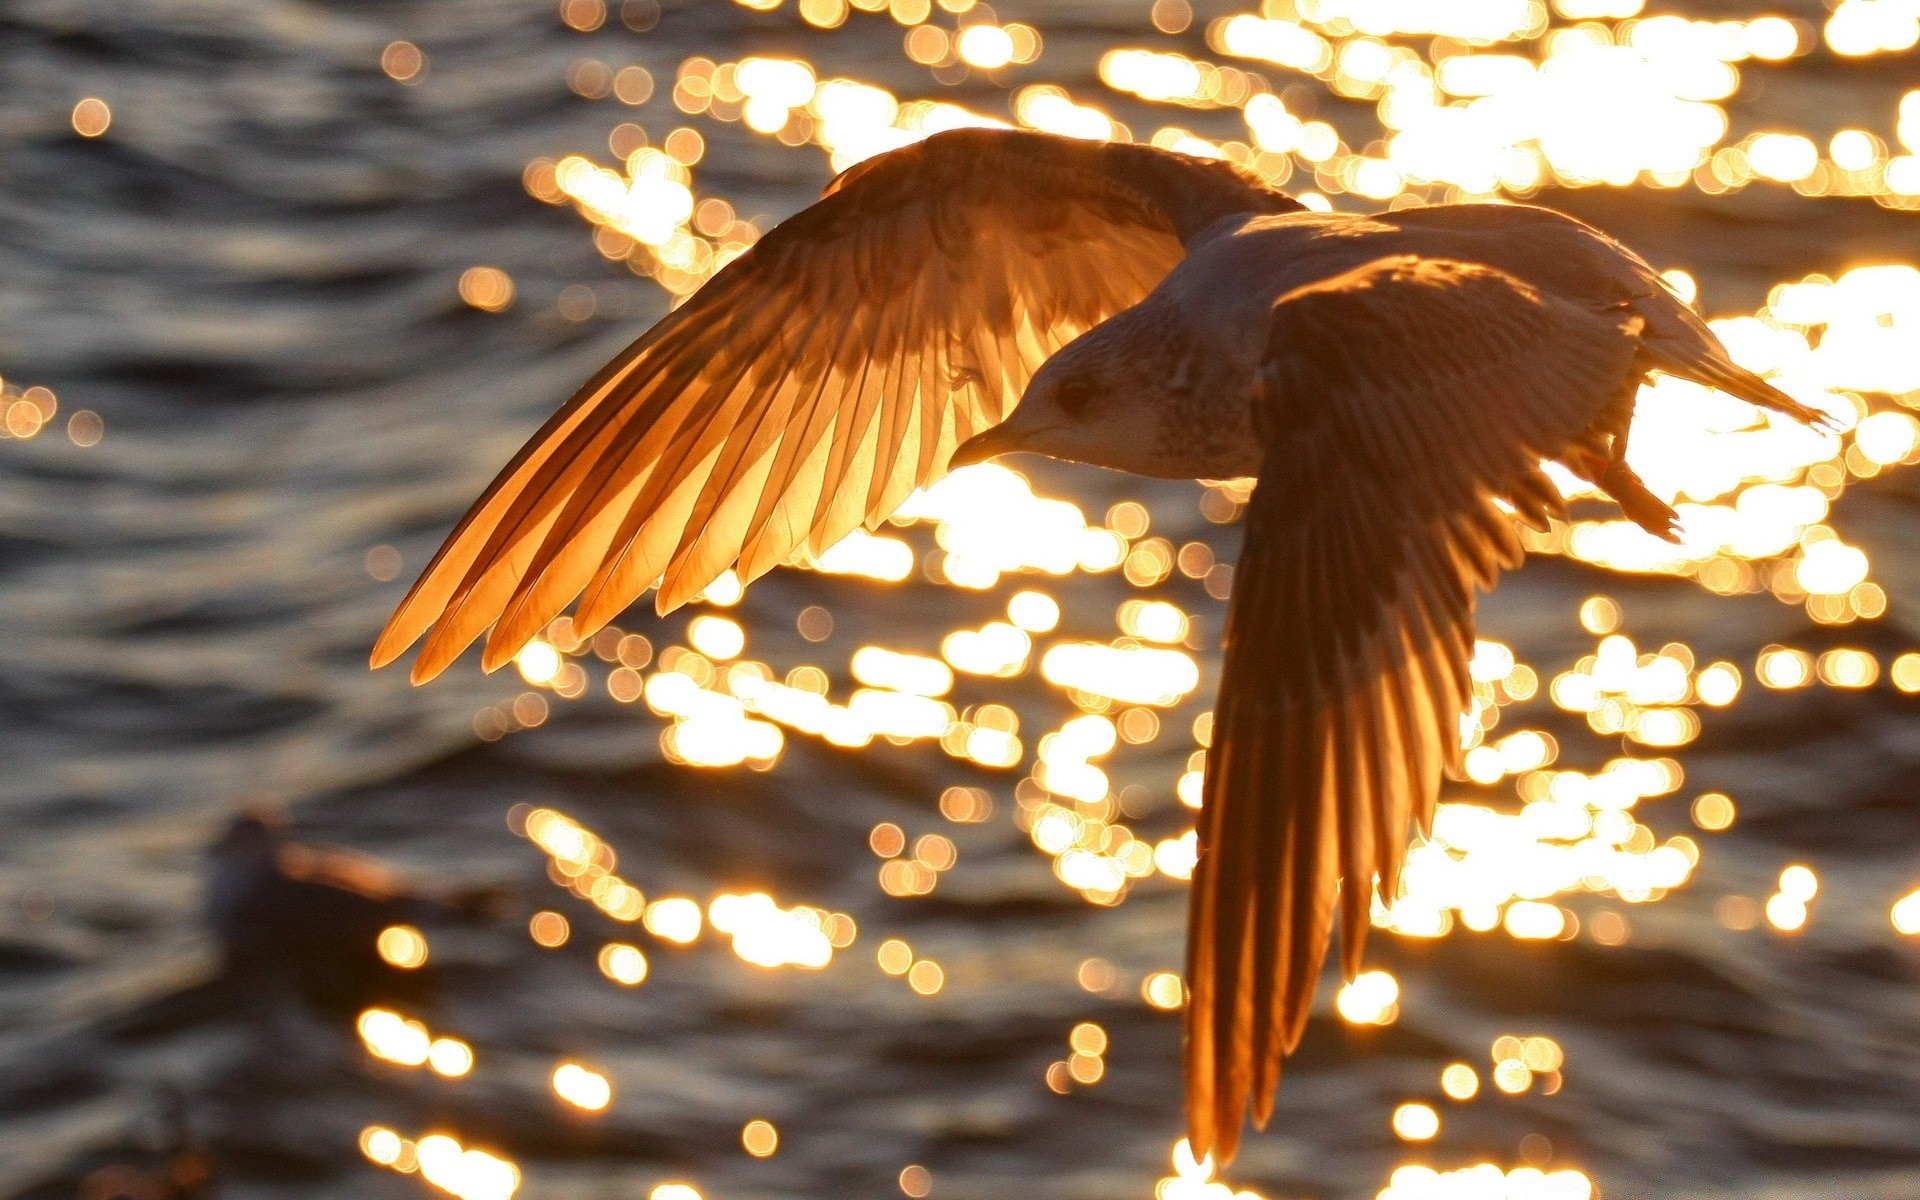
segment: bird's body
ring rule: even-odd
[[[206,916],[222,952],[223,975],[239,985],[288,984],[323,1007],[354,1008],[373,1000],[410,998],[423,990],[427,976],[393,968],[377,950],[378,935],[391,925],[440,923],[480,915],[493,897],[484,890],[438,898],[410,888],[379,861],[343,850],[300,843],[286,837],[280,821],[272,815],[254,812],[237,816],[210,848],[206,885]]]
[[[731,566],[746,580],[878,521],[949,466],[1021,450],[1164,478],[1258,477],[1235,581],[1204,791],[1188,950],[1187,1120],[1195,1154],[1231,1158],[1248,1110],[1265,1122],[1284,1055],[1301,1037],[1338,906],[1344,969],[1357,970],[1376,886],[1391,897],[1410,834],[1430,820],[1444,767],[1459,757],[1475,596],[1522,557],[1514,519],[1543,527],[1564,505],[1540,464],[1553,459],[1601,487],[1653,534],[1670,537],[1674,514],[1625,465],[1626,434],[1639,381],[1653,368],[1684,376],[1803,421],[1820,416],[1733,363],[1704,323],[1633,253],[1595,229],[1544,208],[1456,204],[1366,216],[1313,213],[1228,165],[1139,146],[1099,145],[1016,131],[967,129],[938,135],[856,166],[607,366],[547,423],[475,504],[396,612],[373,652],[377,667],[426,635],[414,678],[429,679],[490,628],[482,665],[499,667],[576,597],[575,631],[591,634],[655,583],[662,612],[686,602]]]
[[[1221,479],[1257,476],[1267,448],[1253,421],[1255,381],[1266,349],[1272,309],[1280,297],[1378,260],[1398,256],[1471,263],[1500,270],[1548,296],[1594,311],[1626,308],[1644,317],[1645,368],[1713,354],[1718,346],[1697,316],[1666,289],[1653,269],[1618,243],[1584,224],[1546,208],[1505,204],[1456,204],[1367,216],[1304,211],[1281,214],[1235,214],[1208,227],[1189,243],[1187,255],[1142,302],[1106,321],[1056,357],[1055,373],[1082,357],[1099,357],[1102,382],[1110,389],[1123,386],[1145,396],[1129,436],[1069,458],[1132,473],[1167,478]],[[1152,439],[1137,436],[1148,419],[1156,423]]]

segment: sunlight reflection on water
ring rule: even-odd
[[[1487,0],[1446,6],[1391,0],[1276,0],[1205,26],[1214,62],[1165,47],[1114,45],[1098,59],[1103,94],[1031,78],[1047,68],[1047,32],[969,0],[799,0],[793,19],[820,32],[894,22],[902,55],[938,82],[998,93],[1001,115],[822,72],[799,57],[685,58],[668,82],[635,65],[582,56],[567,72],[576,93],[648,112],[611,130],[611,165],[563,147],[526,165],[526,190],[583,216],[598,252],[684,298],[764,232],[698,179],[707,137],[684,120],[737,124],[798,154],[824,151],[835,170],[945,128],[1001,123],[1229,158],[1322,208],[1529,197],[1549,186],[1691,188],[1711,196],[1756,185],[1920,210],[1920,90],[1908,91],[1878,129],[1730,131],[1746,77],[1827,47],[1856,58],[1912,49],[1920,13],[1887,0],[1843,0],[1820,28],[1788,14],[1715,21],[1643,15],[1636,0]],[[1132,500],[1095,517],[1007,466],[966,467],[906,502],[888,531],[856,534],[805,568],[891,587],[984,591],[1018,579],[1004,618],[822,663],[761,661],[731,576],[710,591],[679,646],[609,627],[583,642],[562,617],[516,659],[527,692],[477,713],[473,729],[488,741],[547,721],[551,703],[599,689],[658,718],[664,755],[697,768],[774,770],[793,735],[845,748],[923,742],[1007,779],[1001,788],[951,788],[940,809],[956,825],[987,820],[1000,803],[1067,889],[1096,906],[1119,905],[1137,882],[1191,877],[1194,835],[1138,836],[1136,817],[1195,805],[1211,720],[1192,704],[1203,692],[1194,610],[1163,594],[1125,601],[1110,630],[1064,629],[1054,589],[1077,573],[1118,573],[1143,592],[1192,579],[1219,605],[1232,575],[1205,544],[1150,536],[1153,514]],[[1690,802],[1698,835],[1659,836],[1636,816],[1642,805],[1686,793],[1685,750],[1749,687],[1920,690],[1920,654],[1765,645],[1739,661],[1699,662],[1688,645],[1638,646],[1617,601],[1597,594],[1567,617],[1593,639],[1591,653],[1554,675],[1485,640],[1473,659],[1475,707],[1461,728],[1466,776],[1408,861],[1399,896],[1375,899],[1374,924],[1406,939],[1498,930],[1516,940],[1629,940],[1632,911],[1688,885],[1713,836],[1735,823],[1738,799],[1710,792]],[[1770,421],[1747,404],[1683,380],[1656,376],[1642,394],[1634,466],[1681,513],[1686,536],[1672,547],[1595,505],[1529,540],[1530,549],[1630,572],[1682,576],[1717,594],[1769,593],[1825,626],[1876,620],[1889,604],[1870,558],[1827,519],[1849,483],[1920,460],[1920,270],[1905,262],[1779,282],[1762,309],[1713,322],[1737,360],[1838,420],[1837,435]],[[552,882],[669,946],[691,945],[710,927],[756,967],[827,969],[859,936],[851,917],[754,893],[653,899],[616,873],[614,848],[562,812],[520,805],[509,822],[548,855]],[[1449,1171],[1410,1161],[1383,1183],[1379,1200],[1587,1200],[1596,1186],[1580,1169],[1484,1163]],[[362,1136],[365,1156],[463,1197],[507,1197],[520,1182],[514,1166],[440,1134],[413,1142],[379,1126]],[[950,839],[875,826],[876,886],[896,898],[929,895],[958,858]],[[1559,1091],[1563,1053],[1550,1038],[1505,1036],[1483,1069],[1495,1092]],[[1445,1135],[1432,1099],[1468,1104],[1482,1091],[1475,1067],[1456,1062],[1394,1112],[1393,1134],[1418,1145]],[[1180,111],[1238,110],[1245,136],[1214,141],[1173,123],[1135,131],[1107,109],[1117,95]],[[375,1009],[360,1019],[369,1052],[394,1064],[428,1064],[435,1041],[418,1021]],[[1373,969],[1338,990],[1334,1008],[1350,1024],[1392,1024],[1406,1001],[1391,973]],[[1101,1083],[1108,1035],[1084,1022],[1045,1078],[1057,1093]],[[1784,937],[1812,920],[1818,877],[1795,864],[1756,910]],[[1158,1200],[1259,1200],[1218,1180],[1179,1143]],[[928,998],[947,986],[943,967],[892,937],[877,944],[878,967]],[[651,27],[651,4],[564,0],[560,16],[575,31]],[[1584,719],[1592,771],[1555,766],[1570,746],[1524,722],[1550,707]],[[569,1062],[552,1075],[556,1095],[594,1112],[617,1102],[604,1075]],[[495,267],[474,266],[459,285],[466,303],[494,313],[513,303],[513,279]],[[1314,116],[1296,89],[1373,106],[1374,121],[1360,138]],[[599,960],[609,981],[635,987],[657,972],[637,946],[609,942]],[[1225,481],[1195,495],[1209,522],[1233,522],[1250,481]],[[31,389],[4,402],[12,436],[31,436],[54,415]],[[1138,983],[1140,1003],[1167,1011],[1184,1002],[1178,976],[1156,971]],[[1919,892],[1888,901],[1894,931],[1920,931]],[[425,60],[388,47],[389,75],[413,83]],[[1152,18],[1162,32],[1184,29],[1191,10],[1162,0]],[[1668,282],[1691,302],[1695,279],[1675,268]],[[912,527],[930,526],[932,550],[917,552]],[[781,0],[741,0],[760,12],[782,11]],[[1598,495],[1566,476],[1569,498]],[[1048,727],[1062,700],[1074,714]]]

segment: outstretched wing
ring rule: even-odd
[[[860,525],[880,522],[914,489],[939,477],[957,443],[1004,418],[1041,362],[1068,340],[1144,297],[1182,257],[1184,240],[1225,214],[1298,207],[1229,165],[1139,146],[1090,143],[1012,130],[951,130],[861,164],[838,178],[821,201],[781,224],[591,379],[519,452],[461,521],[384,629],[371,658],[379,667],[431,630],[413,673],[416,683],[435,676],[491,625],[482,665],[497,668],[578,596],[577,629],[596,630],[657,582],[663,613],[695,596],[731,565],[747,580],[799,554],[821,552]]]
[[[1229,614],[1224,668],[1206,777],[1190,928],[1187,1068],[1193,1152],[1231,1158],[1250,1099],[1258,1124],[1268,1117],[1282,1057],[1302,1036],[1339,899],[1346,972],[1357,970],[1376,882],[1391,896],[1411,829],[1430,822],[1443,767],[1459,756],[1476,594],[1522,557],[1512,518],[1495,498],[1542,516],[1540,462],[1578,445],[1624,393],[1640,318],[1573,307],[1490,267],[1398,256],[1285,295],[1274,305],[1258,403],[1268,453],[1253,497]]]

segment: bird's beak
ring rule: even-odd
[[[974,436],[956,448],[948,465],[953,468],[985,462],[1001,454],[1016,452],[1025,449],[1023,435],[1012,429],[1010,423],[1003,423]]]

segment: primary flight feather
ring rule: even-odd
[[[484,633],[483,667],[495,670],[576,600],[575,630],[590,635],[654,586],[662,613],[682,605],[731,568],[745,581],[878,523],[952,466],[1019,450],[1173,479],[1258,476],[1230,606],[1222,680],[1205,780],[1189,933],[1186,1068],[1192,1152],[1231,1159],[1247,1116],[1265,1124],[1284,1056],[1300,1039],[1338,911],[1344,970],[1357,971],[1376,887],[1391,897],[1412,831],[1428,827],[1443,771],[1458,759],[1476,596],[1522,558],[1515,519],[1543,528],[1562,503],[1540,464],[1555,460],[1601,487],[1650,532],[1671,538],[1674,512],[1642,485],[1623,459],[1635,393],[1649,369],[1681,375],[1806,422],[1821,417],[1734,363],[1707,327],[1631,250],[1572,218],[1525,205],[1444,205],[1369,216],[1314,213],[1230,165],[1141,146],[1091,143],[1020,131],[969,129],[942,133],[853,167],[601,370],[517,454],[459,523],[379,636],[372,665],[383,666],[425,637],[412,678],[432,679]]]

